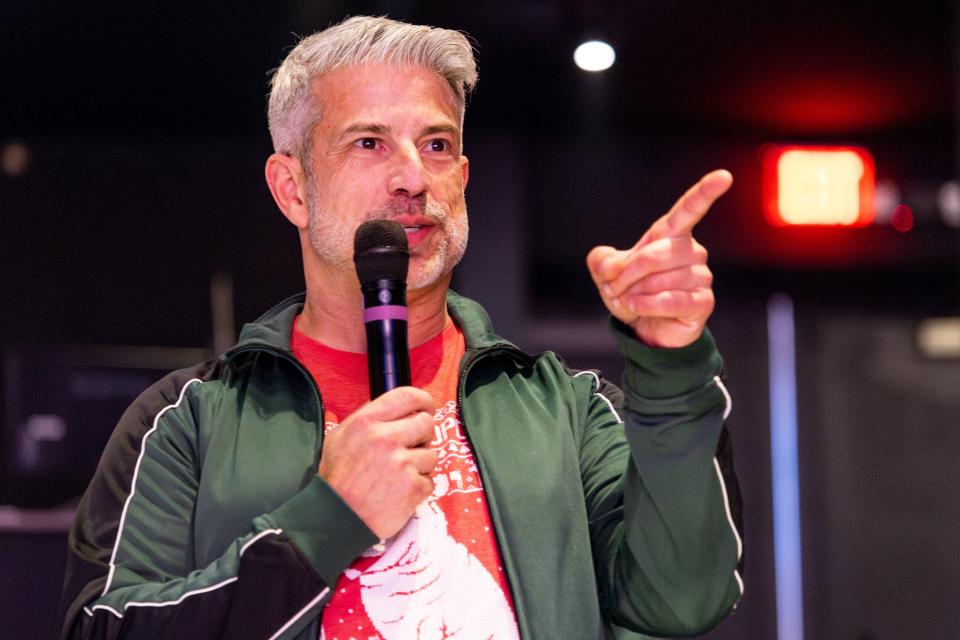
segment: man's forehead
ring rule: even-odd
[[[440,127],[446,123],[459,131],[461,112],[455,93],[447,81],[430,69],[420,66],[406,66],[390,64],[369,63],[340,67],[312,79],[311,92],[320,109],[322,124],[333,125],[329,117],[335,114],[343,127],[354,127],[354,123],[369,122],[386,125],[388,123],[377,123],[378,116],[393,113],[423,112],[429,121],[423,126]],[[440,108],[429,115],[431,103]]]

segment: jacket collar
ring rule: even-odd
[[[290,350],[293,323],[295,318],[302,310],[305,300],[305,293],[299,293],[280,302],[255,321],[244,325],[237,344],[231,352],[247,347],[266,346],[286,351]],[[493,346],[507,346],[516,349],[514,345],[494,333],[489,317],[486,312],[479,304],[448,289],[447,296],[447,306],[449,313],[463,332],[467,350],[481,349]]]

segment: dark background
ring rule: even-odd
[[[719,166],[732,170],[736,184],[698,228],[697,237],[710,249],[719,306],[710,324],[724,355],[735,407],[730,422],[746,508],[746,595],[734,615],[709,638],[776,638],[766,318],[768,298],[781,291],[792,297],[796,312],[805,636],[847,639],[960,638],[959,474],[960,361],[930,358],[915,347],[915,331],[924,318],[959,314],[960,232],[941,218],[936,190],[957,176],[957,12],[953,2],[866,3],[848,0],[792,2],[449,2],[47,3],[7,0],[0,6],[0,158],[8,168],[0,176],[0,346],[5,351],[0,502],[16,506],[0,514],[0,638],[53,636],[65,537],[62,518],[89,475],[88,451],[97,451],[113,424],[98,413],[122,395],[75,400],[76,380],[139,380],[146,370],[182,364],[198,349],[215,350],[210,281],[232,282],[232,318],[237,327],[303,286],[296,234],[277,211],[262,180],[263,161],[271,151],[265,116],[268,75],[298,38],[351,14],[375,14],[466,30],[476,41],[481,80],[468,105],[465,144],[470,159],[471,250],[456,276],[455,288],[486,303],[501,332],[529,349],[557,348],[576,366],[601,366],[614,378],[621,369],[582,260],[595,243],[628,246],[700,175]],[[874,154],[878,180],[896,184],[915,216],[915,228],[904,234],[883,223],[860,229],[771,227],[762,215],[759,154],[763,143],[862,144]],[[43,474],[15,465],[25,415],[65,415],[66,438],[43,441]],[[572,65],[572,49],[586,36],[606,38],[617,50],[617,63],[606,73],[589,75]]]

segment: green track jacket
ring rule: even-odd
[[[531,357],[492,333],[486,313],[475,303],[450,292],[447,307],[467,339],[459,383],[460,419],[473,447],[509,583],[520,633],[527,640],[634,637],[623,628],[664,637],[703,634],[730,613],[742,592],[739,499],[723,427],[730,400],[719,378],[721,360],[708,333],[686,349],[651,350],[621,331],[617,336],[627,361],[623,392],[591,371],[570,371],[553,352]],[[285,301],[243,330],[239,344],[217,360],[172,373],[144,392],[122,417],[79,508],[71,533],[63,605],[63,638],[318,638],[319,620],[340,572],[377,539],[316,472],[322,445],[323,402],[309,373],[289,352],[292,322],[304,302],[302,296]]]

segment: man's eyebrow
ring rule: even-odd
[[[459,138],[460,133],[460,129],[452,124],[443,123],[445,124],[430,125],[424,130],[423,135],[431,135],[439,133],[447,133]]]
[[[358,122],[350,125],[344,129],[341,136],[353,133],[371,133],[383,135],[390,132],[389,126],[372,122]]]
[[[365,134],[388,135],[392,132],[389,126],[381,123],[373,122],[357,122],[351,124],[341,131],[338,139],[341,140],[353,134]],[[450,123],[440,123],[427,126],[423,130],[420,135],[423,136],[429,136],[439,134],[448,134],[458,140],[461,134],[460,128]]]

